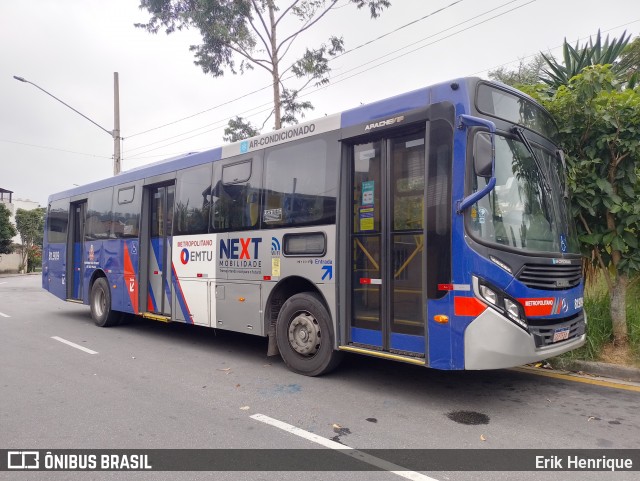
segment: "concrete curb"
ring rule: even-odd
[[[640,382],[640,368],[600,362],[560,359],[553,359],[547,361],[556,369],[577,372],[599,376],[627,381]]]

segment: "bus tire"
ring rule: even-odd
[[[100,327],[110,327],[118,324],[120,320],[120,313],[116,312],[111,309],[111,295],[109,285],[105,277],[99,277],[94,283],[91,290],[90,299],[90,305],[91,315],[96,325]]]
[[[329,372],[339,364],[342,354],[334,350],[334,339],[330,317],[328,312],[318,295],[308,292],[304,292],[290,297],[283,305],[279,313],[276,326],[276,337],[278,348],[283,359],[288,368],[297,373],[309,376],[318,376]]]

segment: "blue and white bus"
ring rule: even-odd
[[[192,153],[125,172],[110,178],[53,195],[49,199],[43,259],[43,288],[65,301],[88,304],[97,326],[115,326],[126,315],[198,325],[267,337],[269,354],[280,354],[290,370],[307,375],[319,375],[335,367],[343,350],[441,369],[491,369],[515,366],[551,357],[581,346],[586,339],[581,257],[569,205],[563,154],[554,141],[556,126],[547,112],[532,99],[509,87],[476,78],[463,78],[414,91],[200,153]]]

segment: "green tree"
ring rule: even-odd
[[[627,288],[631,279],[640,273],[640,252],[639,248],[640,223],[640,88],[624,88],[625,83],[611,66],[594,65],[586,68],[579,74],[572,77],[566,85],[560,85],[551,97],[539,97],[544,105],[554,116],[560,127],[560,141],[566,153],[570,185],[573,195],[573,209],[582,242],[589,259],[604,272],[611,300],[611,314],[615,343],[622,345],[627,344],[626,302]]]
[[[488,72],[489,78],[517,88],[522,85],[533,85],[539,82],[539,79],[546,61],[542,54],[537,54],[534,58],[527,62],[522,59],[520,59],[517,69],[512,70],[501,67]]]
[[[242,117],[236,116],[235,118],[230,120],[227,127],[225,129],[223,139],[226,142],[235,142],[247,138],[258,135],[259,131],[252,126],[250,122],[244,120]]]
[[[630,37],[625,31],[619,39],[613,38],[610,42],[608,35],[603,43],[599,30],[594,41],[590,38],[588,44],[571,46],[565,39],[563,46],[563,58],[561,62],[552,57],[541,54],[546,62],[548,68],[542,69],[544,74],[540,76],[540,80],[549,86],[551,93],[562,85],[567,85],[572,77],[581,73],[587,66],[612,64],[615,72],[625,77],[629,66],[627,61],[618,61],[622,53],[629,43]]]
[[[2,203],[0,203],[0,254],[8,254],[12,252],[12,238],[18,233],[10,221],[11,213],[7,207]]]
[[[298,116],[304,116],[304,111],[312,108],[311,103],[299,101],[299,92],[310,84],[323,85],[328,83],[330,70],[328,63],[331,58],[344,51],[344,43],[341,37],[331,36],[328,41],[315,48],[307,47],[303,55],[297,60],[286,60],[292,46],[297,41],[303,41],[304,34],[338,6],[338,0],[289,0],[286,6],[277,6],[275,0],[140,0],[140,8],[148,11],[151,17],[148,23],[140,23],[134,25],[155,34],[162,29],[168,34],[190,27],[198,29],[202,36],[202,44],[189,47],[195,56],[195,62],[205,73],[218,77],[223,76],[226,69],[235,74],[258,67],[269,73],[272,84],[273,109],[270,115],[275,115],[275,129],[279,129],[285,124],[297,123]],[[368,7],[371,17],[376,19],[384,9],[390,6],[390,0],[346,0],[358,8]],[[241,125],[229,125],[229,135],[242,136],[245,128],[256,129],[244,121]]]
[[[640,37],[636,37],[633,42],[632,42],[625,47],[621,55],[621,63],[627,68],[626,75],[630,87],[634,87],[640,80]]]
[[[20,271],[25,272],[28,265],[28,258],[30,250],[35,246],[42,246],[44,229],[44,222],[45,208],[38,208],[31,210],[27,210],[18,208],[15,216],[17,229],[21,239],[20,251],[21,257]]]

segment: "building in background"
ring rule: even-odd
[[[0,187],[0,202],[4,204],[9,210],[11,214],[10,220],[14,226],[16,225],[15,216],[18,209],[31,210],[40,207],[39,203],[34,201],[14,198],[14,192]],[[17,273],[19,269],[21,257],[17,251],[11,254],[0,255],[0,273]],[[21,239],[18,233],[13,239],[14,244],[21,244]]]

